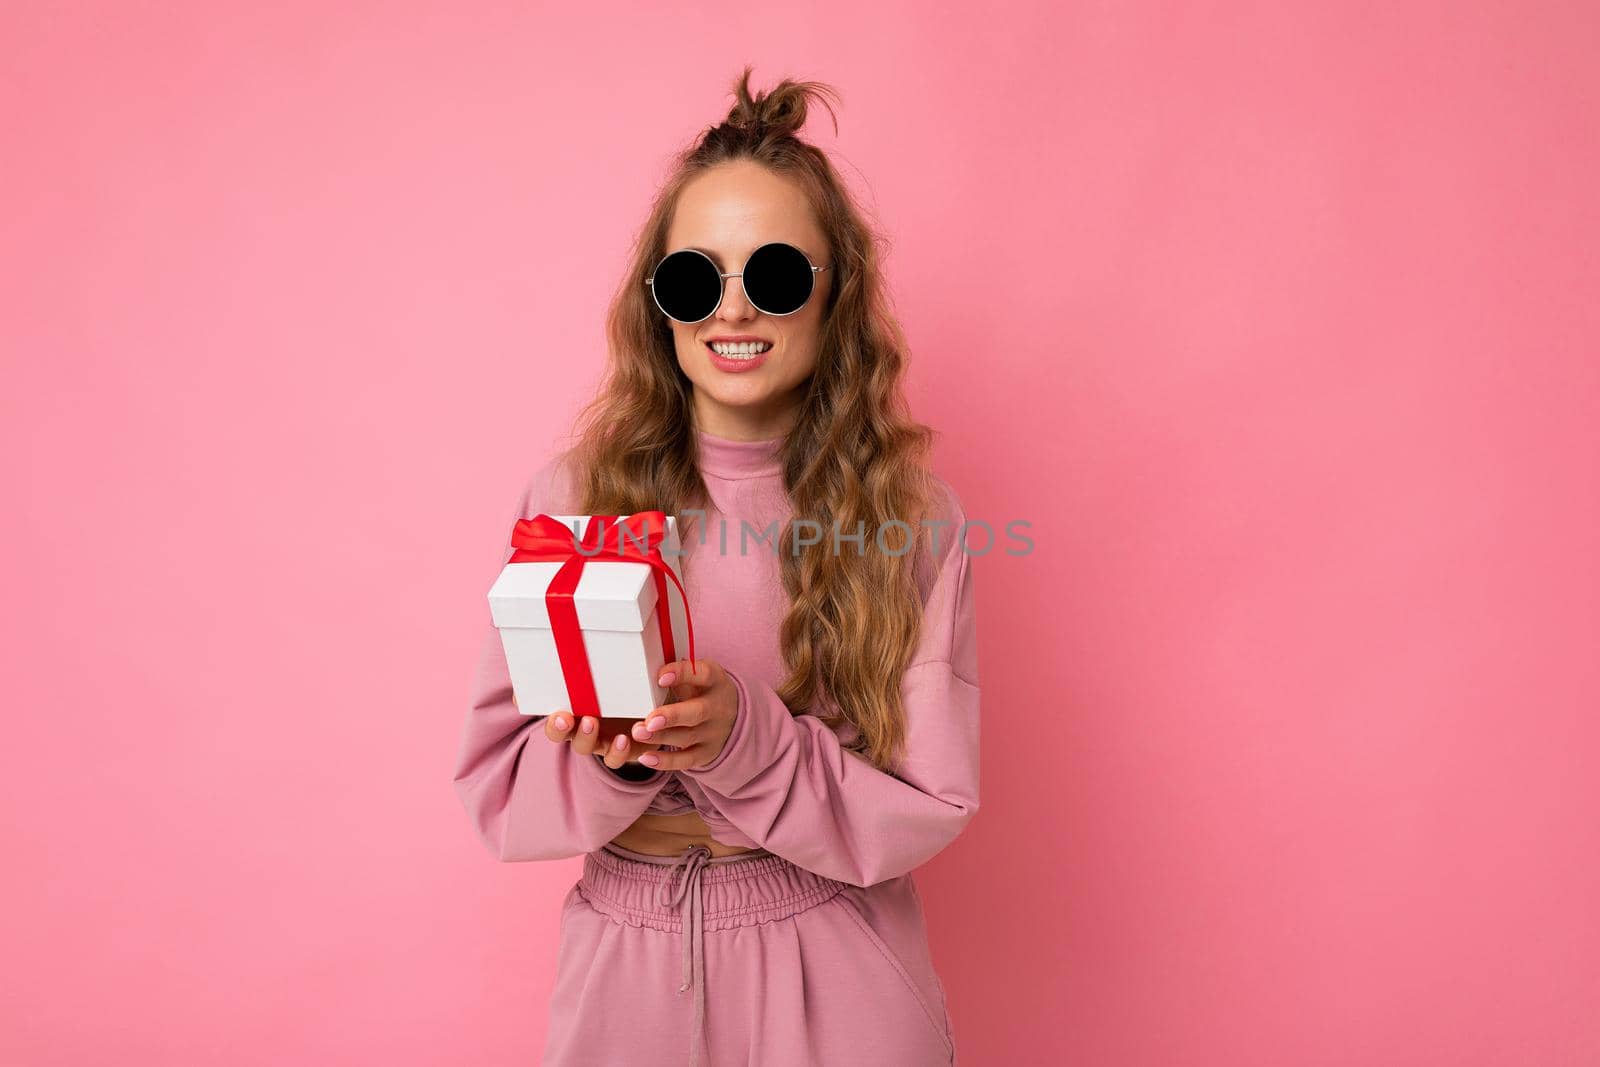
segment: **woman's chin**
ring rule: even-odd
[[[769,383],[760,373],[730,381],[727,376],[718,376],[713,371],[710,380],[696,384],[697,389],[708,399],[722,406],[733,408],[759,408],[770,404],[774,393]]]

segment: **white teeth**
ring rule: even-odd
[[[754,342],[732,343],[713,342],[710,346],[717,354],[733,358],[749,358],[766,351],[772,346],[765,342]]]

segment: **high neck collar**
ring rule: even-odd
[[[696,428],[695,433],[698,449],[698,464],[702,473],[725,478],[747,478],[780,475],[782,471],[780,454],[785,438],[781,437],[754,441],[735,440],[715,435]]]

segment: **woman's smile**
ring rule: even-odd
[[[704,346],[713,367],[729,373],[742,373],[754,370],[765,362],[775,346],[772,342],[745,338],[725,340],[719,337],[705,342]]]

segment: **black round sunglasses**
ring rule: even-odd
[[[803,308],[813,293],[815,275],[830,268],[832,264],[815,267],[801,250],[784,242],[770,242],[753,250],[741,271],[722,274],[710,256],[697,249],[679,249],[665,256],[644,283],[650,286],[656,306],[671,319],[686,324],[700,323],[717,311],[724,296],[724,279],[739,277],[747,299],[757,310],[772,316],[789,316]]]

